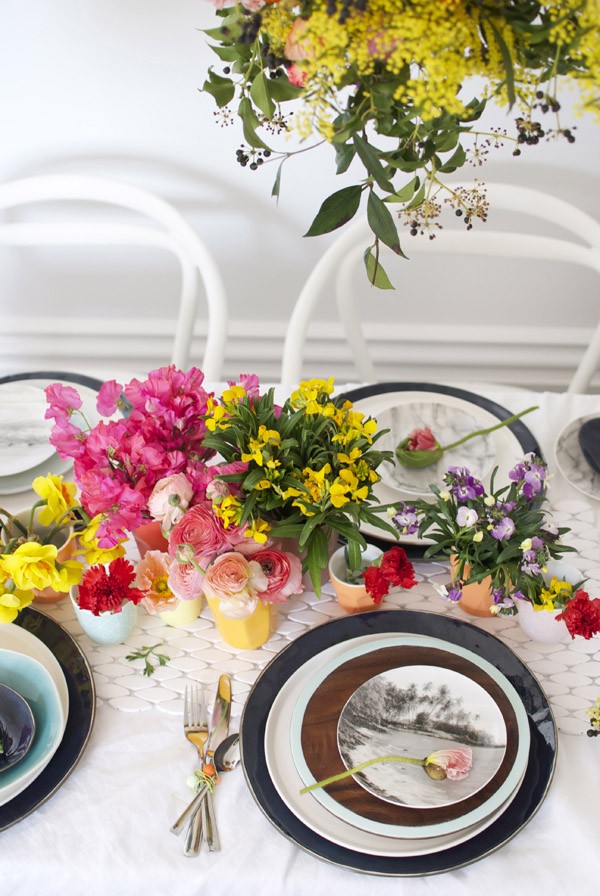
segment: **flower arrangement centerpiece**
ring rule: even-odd
[[[551,558],[556,558],[573,549],[559,541],[568,532],[568,528],[558,528],[551,521],[545,508],[547,467],[539,457],[529,454],[508,473],[509,483],[496,489],[494,470],[489,491],[468,469],[451,467],[444,477],[444,489],[431,485],[435,498],[432,503],[423,500],[398,505],[392,522],[402,534],[418,532],[420,537],[427,537],[433,543],[425,550],[425,557],[440,555],[450,558],[454,565],[454,581],[447,596],[452,602],[462,599],[464,586],[490,578],[492,596],[495,611],[515,612],[516,601],[538,602],[545,584],[542,573]]]
[[[309,572],[313,588],[320,594],[321,572],[329,562],[329,542],[333,536],[340,535],[347,539],[351,565],[356,568],[360,562],[360,548],[366,545],[359,529],[361,521],[389,528],[373,507],[373,486],[378,480],[377,468],[387,454],[376,449],[376,422],[355,410],[350,402],[332,399],[333,380],[314,380],[303,382],[280,407],[275,402],[273,389],[261,395],[257,377],[249,377],[223,392],[221,398],[212,402],[206,422],[209,430],[203,442],[222,458],[222,463],[210,466],[215,479],[209,490],[214,514],[225,528],[243,527],[245,537],[264,544],[269,539],[295,539],[303,559],[303,569]]]
[[[234,110],[242,120],[245,143],[236,151],[239,163],[252,169],[274,161],[280,162],[272,194],[279,196],[282,164],[292,156],[324,141],[333,145],[337,174],[356,169],[356,181],[326,198],[307,233],[310,237],[336,229],[354,217],[366,192],[367,217],[375,240],[365,253],[366,270],[375,286],[391,286],[378,260],[380,243],[402,256],[395,209],[414,235],[424,231],[433,237],[444,202],[471,228],[474,220],[487,218],[487,201],[480,185],[456,189],[443,180],[468,162],[479,166],[493,147],[509,142],[515,155],[544,139],[562,138],[574,143],[573,128],[562,119],[558,92],[564,81],[579,87],[582,109],[597,111],[600,74],[599,0],[532,0],[528,2],[473,3],[468,0],[415,0],[406,3],[370,0],[213,0],[221,24],[206,31],[221,62],[221,71],[210,70],[203,88],[216,99],[222,123],[231,123]],[[272,135],[287,134],[294,128],[302,138],[316,137],[314,144],[292,151],[275,149]],[[490,100],[503,109],[503,126],[480,130],[476,124]],[[507,111],[513,116],[510,134],[503,128]]]
[[[75,483],[63,481],[63,476],[51,475],[35,477],[32,486],[39,499],[26,511],[16,515],[0,508],[0,622],[7,623],[14,621],[20,611],[30,604],[39,593],[48,589],[65,594],[81,580],[85,563],[105,562],[125,552],[119,543],[106,550],[99,546],[97,534],[99,518],[90,519],[76,498],[77,490]],[[80,554],[82,559],[72,559],[72,554]]]

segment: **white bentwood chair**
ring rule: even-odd
[[[504,183],[485,183],[490,207],[527,214],[559,226],[577,239],[552,237],[522,232],[506,232],[490,229],[488,224],[482,224],[479,230],[445,230],[437,239],[413,238],[410,244],[410,253],[434,253],[567,262],[585,267],[600,274],[600,223],[569,203],[541,191]],[[358,271],[365,248],[373,238],[365,216],[348,225],[340,236],[330,245],[309,276],[295,304],[284,343],[281,380],[289,387],[301,380],[304,348],[312,315],[327,286],[329,278],[335,277],[335,292],[338,311],[360,380],[364,382],[377,382],[376,371],[369,354],[357,311],[353,285],[357,279],[365,277],[364,271]],[[588,387],[600,360],[600,322],[568,386],[568,392],[585,392]],[[410,261],[403,260],[394,270],[396,279],[401,278],[401,264],[409,265]],[[382,246],[382,253],[387,258],[393,257],[391,251]],[[453,188],[473,185],[452,183]]]
[[[207,340],[202,367],[207,380],[220,380],[227,334],[227,300],[221,276],[212,256],[195,230],[174,207],[155,194],[120,181],[97,176],[60,174],[21,178],[0,184],[0,210],[9,210],[35,203],[86,203],[86,209],[82,216],[47,220],[0,222],[0,246],[124,246],[149,247],[168,251],[177,258],[181,271],[181,284],[178,315],[170,363],[187,370],[199,299],[198,285],[202,283],[208,310]],[[107,215],[95,216],[87,208],[88,203],[116,207],[137,213],[141,218],[131,223]]]

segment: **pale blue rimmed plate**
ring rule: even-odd
[[[33,744],[23,760],[2,774],[0,781],[0,805],[4,805],[28,787],[49,763],[61,742],[66,724],[66,717],[56,685],[48,671],[34,658],[0,648],[0,682],[12,688],[26,700],[32,710],[35,721],[36,731]]]

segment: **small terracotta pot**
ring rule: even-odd
[[[168,542],[162,533],[159,521],[153,521],[148,523],[143,524],[131,532],[132,536],[137,546],[141,559],[145,556],[146,552],[150,550],[157,550],[163,552],[167,552],[168,548]]]
[[[462,588],[462,596],[458,603],[461,609],[470,615],[481,617],[491,617],[495,615],[490,611],[494,604],[492,593],[492,588],[491,577],[487,576],[481,582],[468,584]],[[450,568],[453,582],[455,580],[458,563],[455,555],[450,555]],[[471,566],[465,565],[464,570],[465,579],[469,577],[471,570]]]
[[[253,612],[246,617],[239,619],[231,619],[223,615],[219,608],[220,600],[206,596],[207,603],[210,608],[221,638],[228,644],[239,649],[252,650],[262,646],[269,638],[271,633],[272,605],[264,605],[260,600]]]
[[[347,613],[352,614],[377,609],[378,605],[373,600],[363,583],[349,583],[346,579],[347,566],[346,562],[345,547],[341,547],[332,554],[329,564],[329,571],[330,579],[336,593],[337,599],[340,605]],[[372,545],[367,545],[366,550],[362,552],[362,560],[371,563],[378,559],[383,553],[380,549]]]

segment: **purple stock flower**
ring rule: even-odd
[[[485,490],[482,483],[472,475],[467,468],[454,467],[450,467],[445,477],[446,482],[452,495],[460,502],[464,502],[470,500],[474,500],[483,494]]]
[[[499,541],[504,540],[508,540],[513,534],[515,530],[515,525],[513,521],[510,517],[505,517],[497,523],[497,525],[492,528],[491,533],[493,537]]]
[[[397,506],[397,511],[392,518],[393,525],[403,534],[412,534],[417,532],[419,526],[418,519],[414,506],[407,504],[401,501]]]

